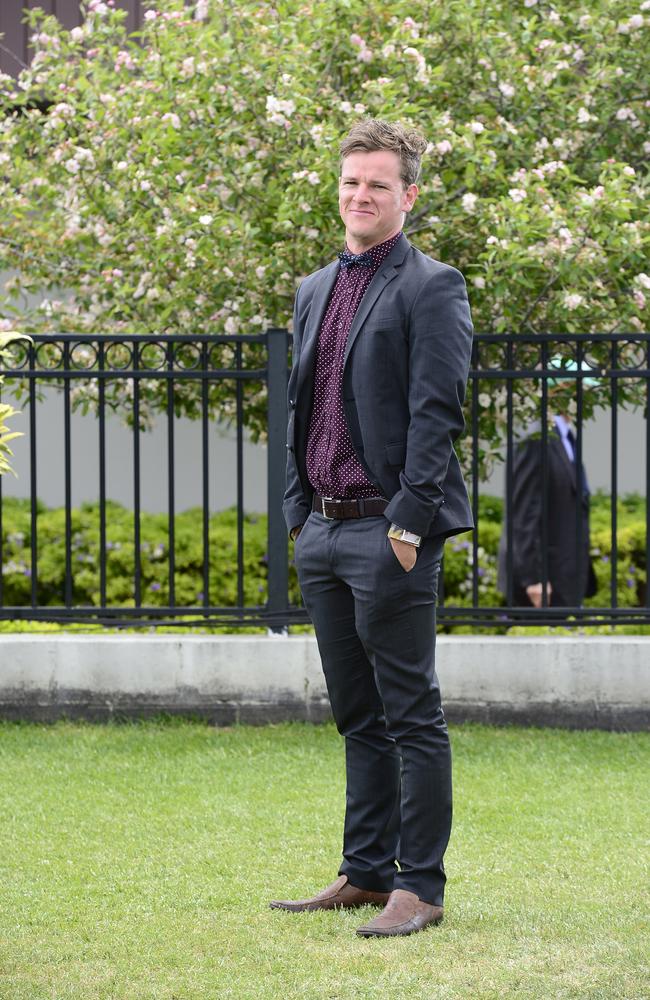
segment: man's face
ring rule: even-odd
[[[339,183],[339,210],[346,229],[346,240],[351,252],[359,253],[387,240],[402,228],[405,213],[411,210],[419,189],[414,184],[405,189],[400,176],[400,160],[398,154],[388,149],[369,152],[355,151],[344,158]]]

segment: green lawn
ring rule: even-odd
[[[259,998],[434,1000],[505,998],[648,998],[648,784],[650,741],[646,735],[458,727],[452,733],[455,761],[455,826],[448,857],[448,891],[445,923],[417,936],[390,941],[358,939],[353,932],[369,913],[286,914],[268,909],[269,898],[311,892],[336,877],[344,793],[341,744],[333,728],[296,725],[218,730],[191,723],[98,726],[60,724],[52,727],[0,725],[0,999],[5,1000]]]

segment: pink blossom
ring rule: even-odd
[[[646,298],[643,292],[639,290],[634,292],[633,298],[636,305],[641,310],[645,309],[646,305]]]
[[[407,17],[403,23],[403,28],[410,31],[411,37],[417,40],[420,36],[420,29],[418,24],[411,18]]]
[[[565,307],[570,311],[573,311],[585,303],[584,297],[578,293],[567,293],[564,298],[563,303]]]
[[[129,70],[133,70],[135,68],[135,64],[130,53],[124,50],[119,50],[114,65],[115,70],[119,71],[123,65]]]

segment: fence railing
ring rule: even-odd
[[[15,345],[14,361],[0,372],[7,377],[5,393],[19,385],[28,422],[30,537],[25,559],[31,594],[23,604],[6,602],[0,573],[0,619],[30,619],[52,621],[92,621],[114,626],[164,624],[257,625],[275,629],[307,621],[305,610],[289,601],[289,552],[281,509],[286,463],[286,397],[289,336],[285,329],[271,329],[256,336],[157,336],[37,335],[30,347]],[[444,626],[506,627],[513,624],[650,624],[650,590],[644,582],[650,559],[650,511],[646,502],[644,539],[633,569],[639,583],[636,602],[620,601],[618,529],[618,415],[621,402],[648,409],[650,398],[649,334],[476,335],[469,383],[469,418],[463,443],[477,530],[448,544],[448,561],[464,559],[462,591],[445,583],[444,566],[439,601],[439,618]],[[611,416],[611,498],[609,516],[612,543],[607,557],[608,599],[597,606],[549,607],[545,585],[548,579],[548,461],[542,457],[541,478],[543,577],[542,607],[513,607],[513,458],[525,424],[538,417],[542,456],[546,455],[553,424],[549,404],[560,383],[574,387],[569,405],[576,430],[576,464],[580,467],[583,454],[583,424],[596,403],[609,405]],[[39,599],[41,551],[38,501],[39,387],[48,383],[58,386],[62,402],[64,505],[64,583],[58,601]],[[142,520],[141,473],[142,413],[146,388],[160,381],[157,403],[166,424],[167,524],[168,601],[163,605],[148,604],[142,585]],[[85,456],[75,453],[71,432],[74,392],[91,384],[96,416],[98,534],[97,547],[97,599],[92,605],[75,603],[75,565],[72,520],[73,479],[84,471]],[[122,412],[128,398],[131,445],[133,578],[130,602],[111,603],[107,574],[110,509],[107,482],[107,413],[115,386],[120,387]],[[235,428],[236,521],[233,558],[236,564],[235,598],[228,605],[212,603],[214,563],[210,533],[210,439],[214,418],[213,392],[219,388]],[[177,393],[193,397],[193,414],[200,428],[201,442],[197,475],[201,483],[201,515],[194,528],[202,543],[202,588],[199,601],[180,600],[176,592],[176,447]],[[268,516],[266,601],[258,604],[245,601],[244,415],[251,386],[266,400]],[[495,440],[499,440],[505,465],[504,532],[507,586],[504,599],[495,598],[494,523],[490,528],[490,545],[484,545],[481,478]],[[0,478],[0,563],[6,567],[2,482]],[[650,467],[650,438],[646,424],[642,459],[647,483]],[[494,423],[491,443],[481,434],[487,413]],[[576,554],[583,543],[581,518],[575,514]]]
[[[443,605],[439,616],[449,623],[477,626],[498,623],[522,625],[560,624],[573,625],[650,624],[650,589],[647,585],[647,569],[650,564],[650,507],[647,502],[650,473],[650,435],[647,418],[650,407],[650,334],[637,333],[543,334],[528,335],[480,334],[475,337],[470,375],[471,497],[477,527],[472,536],[472,570],[470,607]],[[599,574],[602,583],[603,568],[608,576],[608,599],[599,603],[587,601],[585,606],[552,607],[548,599],[550,524],[550,478],[549,445],[554,428],[553,413],[558,416],[558,406],[568,409],[575,432],[575,466],[581,471],[583,463],[583,433],[585,421],[598,406],[609,409],[611,438],[609,507],[610,551],[600,559]],[[503,419],[500,440],[505,459],[504,529],[506,590],[504,606],[481,606],[479,552],[481,548],[479,420],[483,385],[492,403],[498,396]],[[541,460],[539,480],[540,494],[541,604],[539,608],[514,606],[513,552],[514,542],[515,455],[536,420]],[[619,411],[622,404],[640,409],[645,415],[645,439],[639,442],[639,463],[645,470],[644,533],[634,553],[635,563],[620,566],[618,546]],[[576,503],[572,557],[575,565],[584,541],[580,502]],[[623,603],[619,596],[620,569],[635,573],[633,598]],[[583,473],[578,470],[576,486],[579,493]],[[551,397],[563,386],[554,408]]]

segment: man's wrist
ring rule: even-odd
[[[392,539],[405,542],[416,547],[420,547],[422,539],[420,535],[406,530],[393,523],[392,523],[387,536]]]

